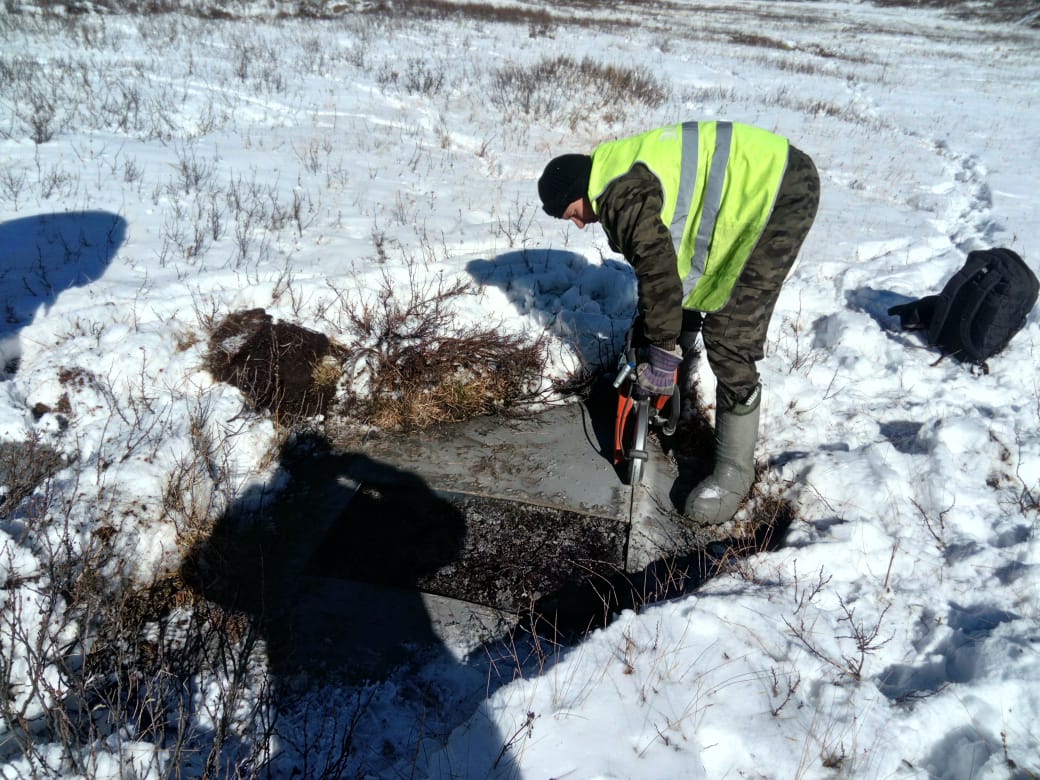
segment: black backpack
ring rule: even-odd
[[[946,284],[941,293],[890,308],[887,313],[900,316],[901,328],[909,330],[927,330],[928,343],[962,362],[976,364],[988,372],[985,361],[1003,349],[1024,324],[1037,299],[1040,285],[1036,276],[1017,253],[1005,248],[971,251],[964,265]]]

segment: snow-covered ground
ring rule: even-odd
[[[554,376],[615,351],[633,313],[633,277],[595,226],[583,232],[541,213],[534,183],[549,157],[676,120],[730,118],[785,133],[817,162],[824,187],[819,217],[777,306],[761,371],[765,389],[759,459],[799,513],[783,548],[742,561],[692,594],[633,613],[531,662],[487,655],[414,663],[361,689],[304,686],[278,703],[267,767],[273,777],[774,778],[1031,778],[1040,776],[1040,431],[1040,310],[983,375],[938,356],[886,314],[890,305],[937,290],[975,247],[1011,246],[1038,270],[1040,151],[1040,32],[1027,25],[961,21],[937,12],[848,2],[705,1],[615,4],[504,4],[499,11],[424,18],[347,8],[336,19],[275,19],[259,3],[248,22],[177,15],[44,17],[11,3],[0,24],[0,283],[6,310],[0,336],[7,371],[0,385],[0,440],[17,444],[34,437],[69,460],[33,498],[5,507],[0,529],[4,776],[177,777],[165,758],[185,755],[147,734],[113,727],[82,747],[91,760],[63,761],[60,744],[76,740],[37,728],[42,702],[61,696],[61,658],[81,627],[51,591],[54,558],[92,561],[101,542],[111,554],[96,579],[145,583],[178,568],[192,520],[170,506],[206,505],[204,520],[273,477],[277,429],[203,369],[208,326],[228,312],[253,306],[336,338],[345,328],[343,298],[439,278],[475,280],[481,291],[459,301],[459,320],[552,335]],[[194,697],[194,755],[206,756],[220,684],[200,682]],[[221,776],[250,776],[254,731],[227,747]],[[609,94],[598,65],[634,69],[646,80],[632,93]],[[335,764],[348,731],[352,753]],[[171,484],[191,494],[171,502]]]

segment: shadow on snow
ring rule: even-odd
[[[348,775],[392,771],[392,767],[417,762],[428,737],[445,739],[500,684],[480,651],[469,653],[473,660],[458,660],[434,629],[418,583],[457,558],[465,530],[464,519],[455,507],[435,494],[420,477],[357,453],[333,453],[321,436],[305,434],[288,441],[281,454],[274,498],[262,486],[243,494],[186,556],[180,575],[189,588],[209,602],[246,616],[267,656],[267,687],[282,743],[293,747],[273,756],[261,776],[294,776],[332,767]],[[256,747],[225,739],[221,755],[210,755],[208,769],[217,770],[221,763],[249,761]],[[388,717],[405,725],[372,741],[371,732],[384,733],[378,719]],[[413,742],[404,745],[393,739],[410,731]],[[502,742],[485,745],[483,753],[501,750]],[[383,690],[392,692],[391,701],[376,701]]]
[[[525,249],[501,254],[492,259],[476,259],[467,264],[467,270],[477,283],[500,288],[518,313],[531,318],[574,346],[587,364],[612,365],[620,351],[626,331],[636,308],[636,283],[633,269],[626,263],[607,258],[601,266],[592,264],[583,256],[572,252],[548,249]],[[615,317],[619,313],[626,315],[620,325]]]
[[[118,215],[102,211],[41,214],[0,223],[0,244],[3,262],[0,266],[0,292],[5,308],[0,324],[0,379],[8,378],[16,371],[21,352],[18,334],[21,328],[30,323],[40,309],[48,310],[64,290],[90,284],[103,274],[126,238],[127,222]]]

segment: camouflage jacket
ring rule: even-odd
[[[653,344],[666,349],[674,349],[682,324],[683,287],[677,268],[677,257],[670,233],[662,220],[663,193],[659,180],[646,166],[637,163],[626,173],[613,180],[598,200],[600,207],[599,219],[613,251],[621,253],[632,266],[637,277],[639,314],[643,317],[646,338]]]

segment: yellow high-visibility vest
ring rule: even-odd
[[[670,231],[678,260],[678,272],[684,286],[684,308],[714,312],[724,305],[771,214],[786,167],[789,143],[787,139],[762,129],[738,123],[710,121],[678,123],[624,139],[604,143],[594,148],[588,194],[595,213],[600,214],[600,199],[610,182],[641,162],[661,181],[664,197],[661,219]]]

